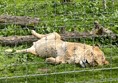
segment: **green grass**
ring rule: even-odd
[[[95,81],[105,81],[107,83],[109,79],[113,79],[117,78],[117,69],[116,67],[118,67],[118,56],[117,58],[118,50],[117,52],[118,48],[116,47],[111,47],[113,48],[106,47],[102,49],[104,52],[107,59],[110,63],[110,65],[106,65],[101,67],[102,66],[92,67],[82,68],[78,65],[67,64],[53,65],[45,63],[45,60],[36,56],[34,56],[31,54],[10,54],[4,53],[4,49],[10,48],[8,47],[2,47],[1,50],[2,48],[1,56],[4,56],[4,58],[0,60],[1,65],[0,70],[1,71],[0,73],[1,77],[5,77],[8,76],[8,80],[6,77],[5,80],[0,80],[1,83],[10,82],[8,83],[16,82],[14,83],[26,82],[31,83],[35,81],[37,81],[43,83],[47,81],[51,83],[51,82],[55,82],[55,81],[59,83],[68,82],[79,82],[84,81],[88,82]],[[15,47],[14,49],[19,49],[24,48],[21,46],[17,46],[19,47]],[[105,70],[104,68],[116,68],[116,69],[109,69]],[[44,71],[41,69],[48,69],[48,71]],[[96,70],[99,69],[101,70]],[[50,75],[45,75],[48,74]],[[28,75],[30,76],[25,76]],[[27,47],[26,45],[25,47]],[[18,75],[18,79],[17,77]],[[55,74],[56,73],[58,74]],[[9,78],[10,77],[12,78]],[[105,79],[107,80],[104,80]]]
[[[111,48],[111,42],[109,38],[107,41],[105,41],[101,39],[96,39],[94,43],[100,43],[104,48],[100,47],[104,52],[107,59],[110,63],[110,65],[106,65],[101,67],[93,67],[81,68],[80,66],[69,64],[64,64],[56,65],[46,64],[44,59],[38,57],[31,54],[15,54],[5,53],[4,49],[10,49],[8,48],[16,49],[20,49],[27,48],[31,46],[31,44],[27,44],[12,46],[0,46],[0,83],[30,83],[35,82],[40,83],[44,83],[46,82],[51,83],[55,82],[60,83],[68,82],[67,83],[79,82],[78,83],[84,82],[91,83],[100,83],[100,81],[103,81],[103,83],[107,83],[111,82],[116,83],[118,82],[116,79],[118,76],[117,74],[118,70],[116,67],[118,67],[118,47],[113,45]],[[34,0],[36,1],[30,0],[0,0],[0,15],[6,14],[13,15],[27,16],[38,17],[42,20],[41,21],[37,26],[35,26],[37,32],[42,33],[49,33],[54,31],[59,32],[59,27],[62,26],[66,26],[66,30],[68,31],[72,31],[72,27],[76,28],[79,32],[88,31],[92,29],[94,20],[98,20],[102,25],[112,30],[113,32],[118,34],[118,1],[116,0],[115,1],[114,5],[112,5],[112,1],[108,1],[108,7],[105,11],[102,6],[102,0],[96,0],[96,2],[93,2],[89,0],[74,0],[72,4],[66,4],[64,5],[60,4],[59,0],[45,0],[47,1],[41,0]],[[8,25],[4,26],[0,26],[0,36],[21,35],[26,35],[31,34],[29,29],[23,28],[19,26],[15,25]],[[83,38],[78,41],[83,42],[93,45],[92,44],[93,41],[86,39]],[[117,69],[111,69],[105,70],[105,69],[102,68],[112,68],[110,67],[115,68]],[[46,69],[47,67],[48,71],[41,71],[45,69]],[[73,71],[79,71],[77,72],[71,72]],[[97,69],[103,69],[101,70],[97,70]],[[50,74],[48,75],[45,74]]]

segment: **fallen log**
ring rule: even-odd
[[[32,35],[28,35],[26,36],[12,36],[4,37],[0,37],[0,44],[3,45],[17,45],[26,43],[30,43],[34,42],[38,40],[38,38]],[[85,33],[87,34],[81,33],[70,33],[72,32],[68,33],[70,32],[64,34],[60,34],[62,38],[62,40],[75,39],[87,38],[85,39],[90,38],[88,39],[94,38],[102,38],[107,39],[108,37],[114,41],[112,42],[118,42],[118,35],[113,34],[111,35],[95,35],[89,34]]]
[[[23,27],[25,26],[29,27],[33,27],[38,24],[40,19],[39,18],[35,18],[26,16],[15,16],[5,15],[1,15],[0,18],[0,25],[5,25],[12,24],[19,25]]]
[[[77,31],[73,29],[73,32],[70,32],[66,31],[64,26],[60,28],[60,34],[62,38],[62,40],[74,39],[87,38],[85,39],[90,38],[88,39],[95,38],[100,38],[98,39],[102,38],[107,39],[107,38],[112,39],[112,42],[116,42],[114,43],[118,44],[117,41],[118,43],[118,35],[113,33],[113,32],[107,29],[106,29],[102,26],[96,21],[94,22],[95,26],[92,31],[88,32],[81,32],[83,33],[77,32]],[[0,37],[0,44],[3,45],[17,45],[25,43],[30,43],[34,42],[38,40],[39,39],[32,35],[28,35],[26,36],[12,36],[4,37]],[[109,40],[108,40],[109,42],[111,41]],[[1,24],[1,20],[0,22]],[[24,21],[23,23],[25,23]]]
[[[25,43],[31,43],[38,40],[38,38],[37,38],[32,35],[28,35],[26,36],[14,36],[4,37],[0,37],[0,44],[3,45],[17,45]]]

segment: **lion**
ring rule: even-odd
[[[33,42],[33,45],[29,48],[20,50],[16,50],[16,53],[21,53],[23,52],[28,53],[26,52],[31,53],[37,56],[42,57],[46,59],[45,61],[48,63],[55,64],[66,64],[64,63],[73,64],[77,64],[81,66],[82,67],[86,67],[88,65],[93,66],[98,65],[102,65],[109,64],[109,63],[105,58],[104,54],[100,49],[98,46],[93,46],[85,44],[74,42],[69,42],[61,40],[61,36],[57,33],[55,32],[44,35],[45,34],[40,34],[36,32],[33,30],[32,29],[32,34],[38,38],[39,38],[39,40],[35,42]]]

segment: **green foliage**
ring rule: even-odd
[[[107,8],[108,9],[104,10],[102,4],[102,0],[73,0],[73,2],[69,4],[63,4],[58,0],[0,0],[0,15],[7,14],[12,15],[25,16],[38,17],[42,20],[41,21],[37,26],[35,26],[36,31],[40,33],[46,33],[55,32],[53,31],[59,32],[59,28],[62,26],[65,26],[67,31],[71,32],[73,27],[79,32],[90,31],[93,27],[93,21],[98,20],[103,26],[107,27],[113,31],[113,32],[118,34],[118,23],[117,25],[118,19],[118,1],[114,0],[114,6],[111,0],[107,2]],[[4,50],[10,48],[11,48],[11,47],[4,46],[6,47],[0,46],[0,77],[11,76],[19,76],[31,74],[43,74],[59,72],[70,71],[75,70],[79,71],[84,70],[78,66],[68,64],[64,65],[65,64],[58,65],[54,65],[46,64],[44,60],[30,54],[13,54],[15,53],[10,54],[5,52]],[[118,70],[114,70],[110,70],[87,72],[81,72],[77,73],[65,74],[46,76],[39,76],[22,78],[8,79],[4,80],[0,80],[0,83],[4,83],[7,82],[11,83],[16,82],[14,83],[21,82],[31,83],[36,81],[43,83],[47,80],[49,83],[54,82],[61,83],[66,82],[70,82],[77,81],[75,82],[84,81],[88,81],[92,82],[93,78],[95,80],[103,80],[104,78],[108,79],[111,75],[112,78],[117,78],[116,74]],[[93,45],[94,44],[100,44],[100,46],[106,46],[106,47],[102,48],[102,49],[105,53],[105,55],[110,62],[111,64],[111,62],[113,63],[108,66],[98,67],[94,67],[95,69],[98,68],[104,68],[102,67],[108,68],[112,66],[113,67],[117,67],[118,65],[118,58],[116,57],[118,53],[118,47],[116,46],[108,47],[107,46],[111,46],[111,41],[116,41],[109,38],[106,39],[102,38],[88,39],[82,38],[77,40],[70,39],[69,41],[77,41]],[[31,30],[26,27],[22,28],[21,26],[9,24],[10,25],[0,26],[0,36],[22,35],[27,35],[31,34],[30,31]],[[31,45],[25,45],[24,43],[24,45],[12,47],[13,48],[11,49],[20,49],[27,48]],[[50,69],[50,71],[44,72],[45,71],[40,71],[40,69],[46,68]],[[92,67],[88,68],[84,68],[85,71],[86,70],[90,70],[94,68]],[[111,61],[111,56],[113,57]],[[108,83],[108,81],[105,82]]]
[[[44,28],[45,26],[48,30],[48,32],[59,31],[59,26],[66,26],[67,31],[71,31],[71,28],[75,26],[79,31],[91,30],[93,27],[93,23],[96,19],[97,20],[101,22],[103,22],[104,21],[103,25],[105,25],[104,23],[110,23],[108,24],[107,24],[110,29],[117,33],[118,30],[116,30],[117,25],[116,22],[118,21],[117,18],[117,9],[116,5],[113,10],[113,8],[112,5],[108,5],[109,8],[105,10],[104,10],[102,6],[102,2],[100,1],[90,1],[86,2],[82,1],[82,2],[79,1],[75,3],[69,4],[62,4],[58,1],[46,1],[48,2],[42,1],[27,1],[27,0],[19,2],[19,0],[17,1],[11,1],[7,0],[9,1],[3,2],[5,1],[1,2],[0,10],[0,14],[8,14],[13,15],[28,16],[37,17],[41,18],[41,24],[40,24],[37,26],[36,27],[39,32],[39,33],[43,33],[42,32]],[[6,26],[7,30],[6,29],[6,33],[8,29],[8,33],[10,31],[12,32],[8,35],[14,35],[13,31],[7,28],[8,26]],[[21,33],[15,34],[17,35],[25,33],[27,34],[25,31],[24,33],[21,29]],[[38,30],[39,28],[42,29],[41,31]],[[109,2],[109,4],[112,4],[112,2]],[[109,25],[112,23],[113,25],[114,26]],[[110,13],[110,12],[114,12],[115,13]],[[1,33],[1,35],[5,35],[3,34]],[[16,5],[14,4],[15,2],[16,4]],[[12,26],[9,27],[11,27],[12,30]],[[114,4],[117,5],[116,3]]]

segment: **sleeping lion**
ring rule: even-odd
[[[43,35],[44,34],[39,34],[33,30],[32,29],[32,34],[37,37],[39,38],[39,40],[35,42],[33,42],[33,45],[29,48],[21,50],[16,50],[16,53],[27,52],[31,53],[40,57],[42,57],[46,59],[46,62],[53,64],[59,64],[63,63],[63,64],[67,63],[72,64],[77,64],[81,66],[82,67],[86,67],[88,65],[92,66],[99,65],[109,64],[109,63],[105,58],[104,54],[100,49],[100,48],[96,46],[92,46],[80,43],[70,42],[68,42],[61,40],[61,36],[58,33],[54,32],[49,34]]]

